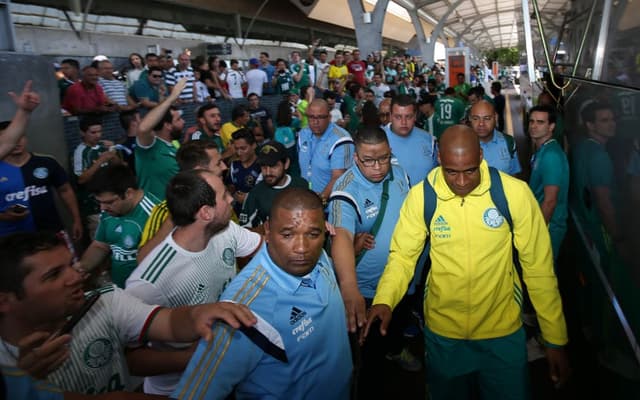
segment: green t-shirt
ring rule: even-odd
[[[276,73],[276,83],[275,88],[277,94],[289,94],[291,89],[294,87],[293,80],[291,74],[287,71],[283,72],[285,73],[279,74],[281,73]]]
[[[483,100],[487,101],[488,102],[493,105],[495,105],[494,100],[493,98],[492,98],[486,94],[483,95]]]
[[[615,111],[616,119],[616,136],[623,139],[630,138],[637,138],[637,132],[638,124],[640,121],[640,94],[620,89],[612,97],[611,101]]]
[[[205,132],[201,130],[198,130],[191,134],[189,138],[190,141],[202,140],[203,141],[211,142],[215,144],[219,153],[221,154],[224,152],[225,148],[221,138],[219,135],[210,136]]]
[[[74,175],[78,177],[93,165],[94,162],[105,152],[109,150],[108,148],[101,144],[91,147],[88,146],[84,143],[80,143],[76,148],[73,154],[73,165]],[[84,218],[89,215],[97,214],[100,212],[100,208],[93,195],[89,193],[84,184],[78,184],[78,189],[76,193],[81,214]]]
[[[177,150],[173,144],[156,137],[150,147],[143,147],[138,142],[135,148],[135,160],[136,174],[138,178],[138,184],[146,193],[150,193],[160,200],[164,200],[166,196],[166,188],[168,183],[179,170],[177,162],[175,158]]]
[[[619,202],[618,191],[615,181],[613,164],[605,146],[590,138],[581,141],[573,147],[571,163],[571,182],[570,203],[579,221],[584,224],[583,228],[588,231],[592,239],[598,246],[601,251],[608,249],[606,244],[609,240],[605,238],[601,217],[597,205],[594,190],[597,186],[609,188],[610,198],[615,210]]]
[[[464,83],[456,85],[454,88],[456,94],[462,94],[465,96],[467,96],[470,89],[471,89],[471,85],[469,83],[465,82]]]
[[[398,90],[400,94],[408,95],[414,99],[414,100],[417,99],[417,92],[415,87],[413,86],[408,86],[408,87],[403,84],[402,84],[398,86]]]
[[[124,288],[126,280],[137,265],[137,261],[138,245],[141,239],[144,226],[154,206],[160,202],[152,193],[145,193],[140,202],[127,214],[122,216],[116,217],[103,212],[101,215],[100,222],[96,232],[95,240],[109,245],[111,249],[111,277],[113,282],[120,287]]]
[[[360,122],[360,118],[357,111],[358,102],[354,98],[349,95],[345,95],[343,98],[342,112],[344,114],[349,113],[350,119],[347,129],[351,134],[355,133]]]
[[[560,113],[556,113],[556,120],[554,129],[553,134],[553,138],[558,142],[561,147],[563,147],[564,139],[564,121],[563,117]]]
[[[458,124],[465,115],[465,104],[459,99],[447,96],[439,99],[435,102],[434,133],[436,138],[439,139],[443,132],[449,127],[453,125]]]
[[[559,191],[556,205],[549,224],[549,231],[551,236],[554,258],[557,257],[559,249],[567,229],[568,205],[569,175],[569,167],[567,157],[559,143],[555,139],[551,139],[541,146],[532,157],[531,163],[532,167],[529,185],[539,204],[543,203],[544,197],[544,190],[545,186],[559,186]]]
[[[304,69],[300,81],[297,82],[296,83],[294,79],[295,88],[300,89],[305,86],[310,86],[309,68],[308,64],[304,63]],[[293,64],[290,66],[290,70],[292,75],[296,75],[299,73],[300,69],[301,68],[299,64]]]

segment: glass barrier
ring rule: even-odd
[[[637,345],[640,334],[640,211],[640,119],[639,115],[640,91],[575,80],[567,92],[564,108],[564,124],[569,146],[571,174],[570,207],[577,236],[570,252],[575,269],[576,291],[574,300],[577,305],[582,333],[596,353],[597,364],[604,373],[600,376],[609,389],[605,398],[636,399],[640,388],[640,350]]]
[[[617,1],[613,0],[611,5],[609,22],[604,49],[603,67],[601,76],[599,80],[602,82],[640,88],[640,43],[637,38],[640,33],[640,4],[636,1],[625,0]],[[563,37],[564,49],[568,49],[568,54],[559,56],[556,60],[562,64],[557,66],[555,72],[585,78],[591,78],[597,52],[604,5],[604,1],[595,2],[595,8],[590,25],[588,23],[590,11],[594,2],[587,0],[578,0],[571,3],[571,9],[567,15],[564,28],[567,32]],[[571,69],[577,55],[584,36],[585,40],[580,60],[575,71]],[[550,37],[555,32],[553,27],[545,26],[545,31]],[[543,60],[543,53],[539,50],[536,54],[536,59]]]

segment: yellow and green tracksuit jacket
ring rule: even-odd
[[[485,339],[506,336],[516,331],[521,325],[522,286],[512,260],[512,248],[509,224],[499,213],[492,201],[489,191],[491,183],[487,163],[483,160],[480,166],[481,179],[479,185],[464,198],[453,193],[447,185],[441,166],[432,170],[427,177],[434,188],[438,198],[436,208],[430,225],[432,266],[427,279],[424,307],[425,323],[431,331],[445,337],[457,339]],[[502,182],[514,225],[514,242],[518,252],[529,294],[537,313],[544,340],[551,345],[564,345],[568,341],[561,301],[554,272],[549,233],[538,204],[525,182],[501,173]],[[427,239],[427,232],[424,220],[423,181],[411,189],[401,209],[399,218],[393,234],[387,265],[378,285],[373,304],[387,304],[393,309],[400,301],[413,276],[415,265]]]

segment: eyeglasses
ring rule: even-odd
[[[156,74],[151,74],[153,75],[149,75],[153,78],[160,78],[162,77],[161,73],[160,75]]]
[[[376,163],[380,166],[386,165],[390,163],[392,156],[390,155],[385,156],[375,159],[371,158],[361,159],[359,155],[357,155],[358,160],[366,167],[371,167],[375,166]]]
[[[314,120],[318,121],[326,119],[330,116],[328,115],[307,115],[307,118],[310,120]]]

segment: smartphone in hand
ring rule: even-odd
[[[96,302],[100,298],[100,293],[96,291],[96,293],[87,298],[85,302],[81,308],[74,314],[68,320],[61,328],[56,331],[49,337],[48,341],[60,336],[70,333],[75,326],[91,308]]]
[[[18,214],[22,214],[28,211],[28,207],[22,204],[15,204],[11,206],[10,205],[9,210],[12,212]]]

